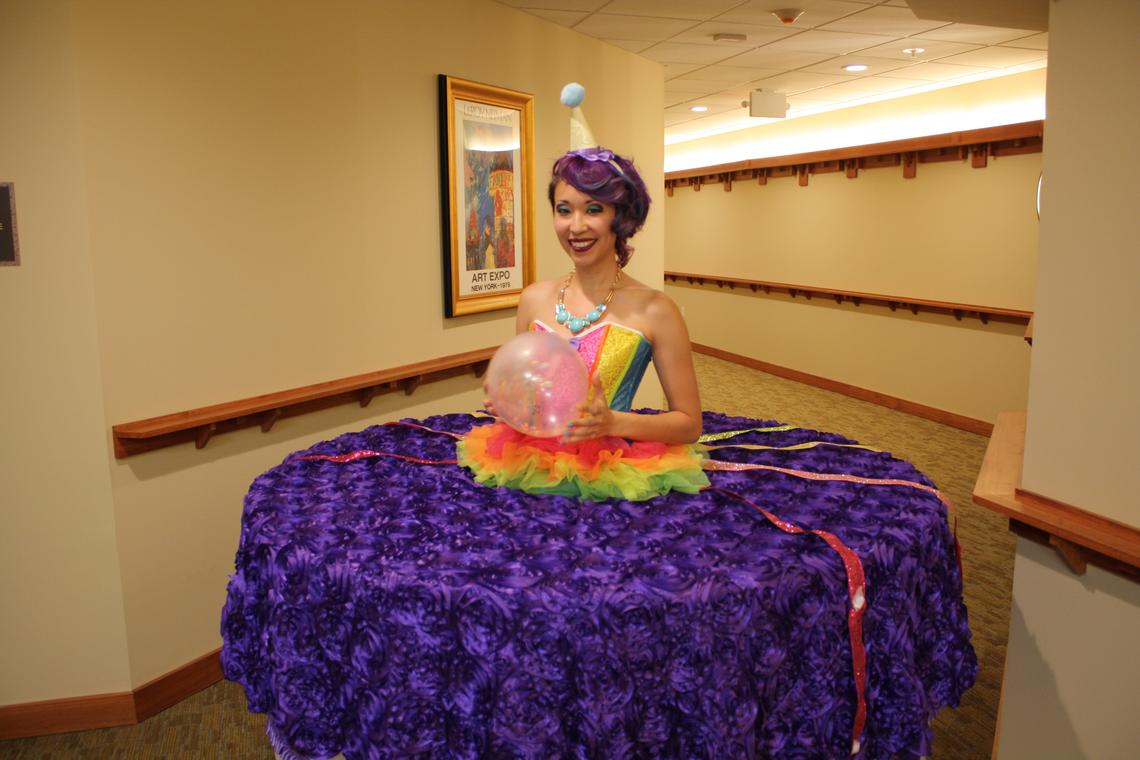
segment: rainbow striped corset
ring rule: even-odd
[[[602,322],[591,327],[569,340],[576,348],[592,377],[595,373],[599,374],[609,407],[616,411],[630,411],[635,394],[652,357],[652,346],[642,333],[632,328],[613,322]],[[533,320],[531,330],[555,333],[552,328],[539,320]]]

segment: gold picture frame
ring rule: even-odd
[[[451,317],[516,307],[523,288],[535,280],[535,264],[533,95],[439,74],[441,202],[445,316]]]

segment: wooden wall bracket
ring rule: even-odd
[[[917,156],[915,152],[909,151],[901,154],[902,164],[903,169],[902,176],[907,179],[915,178],[917,174]]]
[[[401,381],[401,386],[406,396],[411,396],[424,380],[423,375],[415,375],[410,377],[406,378]]]
[[[208,423],[197,428],[196,435],[195,445],[197,449],[203,449],[207,444],[210,439],[217,431],[217,423]]]
[[[1087,558],[1079,546],[1055,535],[1049,535],[1049,544],[1053,546],[1074,574],[1079,575],[1084,575],[1087,570]]]
[[[986,168],[988,164],[989,150],[989,145],[985,144],[973,146],[971,150],[971,166],[974,168]]]
[[[260,427],[263,433],[268,433],[276,422],[281,417],[282,411],[280,408],[273,408],[261,414]]]

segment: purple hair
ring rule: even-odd
[[[548,189],[548,198],[553,209],[555,187],[560,180],[593,199],[614,206],[615,216],[611,228],[616,237],[616,252],[619,267],[625,267],[634,250],[627,242],[643,225],[647,217],[651,200],[645,184],[631,161],[603,148],[588,148],[568,152],[554,163],[551,180]]]

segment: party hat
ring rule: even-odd
[[[570,150],[572,151],[598,147],[598,143],[591,131],[580,106],[585,96],[585,88],[576,81],[563,86],[560,99],[563,105],[571,108],[570,125]]]

